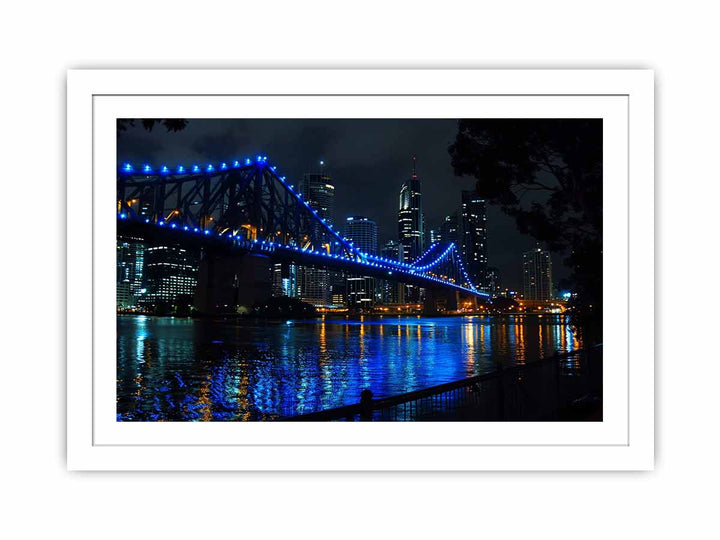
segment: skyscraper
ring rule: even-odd
[[[319,217],[330,223],[334,223],[334,207],[335,187],[331,182],[331,176],[324,171],[324,162],[320,161],[321,172],[311,173],[304,174],[300,185],[300,191],[304,199],[313,209],[317,211]]]
[[[548,300],[552,299],[552,263],[549,251],[542,250],[539,248],[523,253],[523,286],[524,298],[527,300]]]
[[[136,307],[142,286],[144,260],[146,245],[140,238],[117,236],[117,255],[116,260],[117,268],[116,291],[116,302],[118,308],[123,309]]]
[[[272,296],[282,296],[293,297],[297,296],[298,267],[296,264],[280,263],[274,263],[272,269]]]
[[[196,288],[199,262],[197,254],[179,246],[171,245],[161,245],[146,248],[145,255],[143,286],[147,291],[139,298],[141,303],[150,306],[157,306],[161,304],[174,304],[183,296],[183,303],[191,303]]]
[[[379,287],[381,300],[384,303],[401,303],[405,301],[404,291],[405,291],[403,284],[397,282],[386,280],[381,280]],[[391,240],[383,245],[381,252],[381,256],[394,261],[403,262],[404,258],[403,245],[396,241]]]
[[[376,255],[378,251],[377,238],[378,234],[378,230],[376,222],[364,216],[350,216],[346,218],[344,226],[344,234],[345,238],[353,243],[353,246],[364,253]]]
[[[372,307],[375,302],[375,288],[376,280],[372,277],[366,276],[352,275],[347,277],[346,284],[346,298],[347,306],[350,307],[365,309]]]
[[[457,211],[445,217],[440,229],[440,235],[442,242],[447,243],[453,242],[461,250],[461,245],[460,222]]]
[[[421,181],[416,172],[416,156],[413,156],[413,168],[411,178],[402,184],[399,196],[398,228],[399,236],[399,242],[403,245],[406,261],[412,261],[421,255],[424,245],[424,222],[422,206],[422,191]]]
[[[460,248],[467,267],[468,274],[474,285],[484,290],[488,289],[487,276],[487,237],[486,202],[473,191],[462,191],[461,198],[461,243]]]
[[[373,221],[364,216],[348,216],[344,225],[344,236],[349,241],[361,252],[373,255],[377,255],[377,224]],[[348,307],[370,307],[374,304],[376,297],[376,281],[373,277],[358,275],[349,275],[346,281],[346,295]]]
[[[317,212],[318,217],[324,220],[329,226],[334,224],[334,207],[335,187],[332,183],[331,177],[324,169],[324,162],[320,161],[320,172],[304,174],[300,184],[300,191],[304,200]],[[304,301],[319,307],[331,305],[331,291],[334,274],[327,270],[308,267],[298,267],[298,296]]]
[[[441,227],[437,227],[432,229],[429,229],[428,234],[428,243],[427,241],[428,246],[442,241]]]
[[[381,252],[381,256],[385,258],[400,262],[404,262],[405,260],[403,248],[403,245],[396,241],[390,240],[383,245]]]

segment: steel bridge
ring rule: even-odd
[[[406,263],[361,252],[320,216],[309,201],[268,163],[266,156],[260,156],[202,166],[153,167],[146,164],[139,167],[126,163],[119,167],[117,179],[118,232],[223,249],[226,253],[260,255],[276,261],[350,272],[439,290],[454,291],[486,300],[488,294],[478,290],[470,280],[460,253],[455,244],[433,244],[415,261]]]

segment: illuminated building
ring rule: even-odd
[[[194,295],[197,283],[198,265],[198,258],[196,254],[178,246],[170,245],[148,247],[145,252],[143,286],[145,293],[140,296],[140,303],[144,305],[157,305],[161,303],[173,304],[179,297],[190,298]]]
[[[279,263],[274,263],[272,267],[272,296],[279,296],[296,297],[298,289],[298,266],[295,264]]]
[[[493,294],[497,294],[501,289],[500,274],[498,268],[488,268],[486,275],[486,292],[489,292]]]
[[[380,300],[384,303],[401,303],[405,301],[404,294],[404,286],[400,283],[391,281],[381,280],[379,284],[380,294]],[[402,262],[405,260],[404,255],[404,246],[397,241],[391,240],[383,245],[381,252],[381,257],[391,260]]]
[[[422,196],[421,181],[416,172],[416,157],[413,155],[413,169],[411,178],[404,182],[401,187],[399,198],[398,226],[399,242],[403,245],[406,262],[414,261],[422,252],[424,245],[424,222],[422,206]]]
[[[363,308],[367,308],[372,307],[374,303],[375,279],[371,277],[363,276],[352,276],[347,278],[346,299],[348,307]]]
[[[124,309],[136,307],[142,288],[143,272],[146,244],[139,238],[117,236],[117,248],[116,263],[117,267],[116,290],[116,300],[117,308]]]
[[[383,245],[381,252],[381,257],[391,260],[401,262],[405,262],[404,250],[404,246],[398,242],[393,240],[390,240]]]
[[[348,216],[344,224],[345,229],[344,234],[345,238],[351,242],[355,248],[364,253],[376,255],[378,250],[378,243],[377,238],[378,234],[378,230],[376,222],[364,216]]]
[[[342,284],[333,285],[331,289],[331,307],[342,307],[346,305],[346,286],[343,282]]]
[[[346,218],[344,235],[347,240],[362,253],[377,255],[377,224],[373,221],[364,216],[350,216]],[[375,304],[376,294],[376,280],[372,277],[357,275],[349,275],[346,281],[346,298],[348,307],[370,307]]]
[[[448,243],[452,242],[459,247],[461,246],[460,223],[458,216],[458,212],[454,212],[453,214],[446,216],[440,228],[440,236],[443,242]]]
[[[442,240],[441,227],[437,227],[428,231],[428,245],[432,245],[432,244],[441,242]]]
[[[312,209],[316,210],[318,216],[330,224],[334,224],[334,209],[335,189],[330,175],[324,171],[324,162],[320,161],[320,165],[323,170],[320,172],[304,174],[300,184],[300,191],[304,199]]]
[[[332,178],[324,169],[324,162],[320,160],[320,171],[318,172],[304,174],[299,187],[303,198],[311,208],[317,212],[317,216],[330,226],[334,224],[335,187],[332,183]],[[331,291],[333,283],[339,279],[337,273],[322,269],[299,266],[297,277],[297,295],[304,301],[319,307],[326,307],[332,304]]]
[[[550,253],[537,247],[536,249],[523,253],[523,287],[524,299],[533,301],[542,300],[548,300],[552,299],[552,264]]]
[[[481,198],[473,191],[462,191],[461,198],[460,228],[462,241],[458,246],[460,249],[466,264],[468,273],[475,286],[483,290],[488,290],[487,275],[487,238],[486,205],[485,200]]]

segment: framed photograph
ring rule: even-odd
[[[68,469],[89,470],[648,470],[654,461],[653,240],[653,73],[646,70],[412,70],[73,70],[68,72]]]

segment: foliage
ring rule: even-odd
[[[564,263],[572,270],[568,283],[563,283],[579,295],[573,306],[575,318],[588,340],[595,341],[601,340],[602,293],[602,121],[595,119],[460,119],[456,140],[449,148],[455,174],[475,176],[477,194],[515,219],[520,232],[531,235],[550,250],[565,254]]]
[[[144,129],[151,132],[156,125],[161,125],[165,127],[168,132],[177,132],[183,130],[188,125],[188,120],[184,119],[141,119],[139,121]],[[117,133],[119,134],[136,125],[136,119],[117,119]]]

